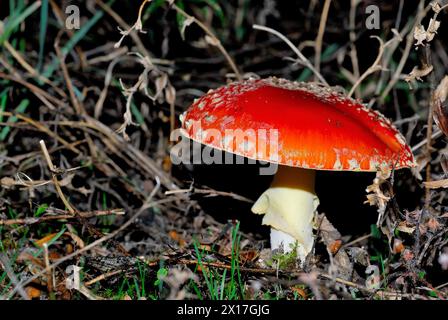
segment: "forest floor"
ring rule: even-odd
[[[0,299],[425,299],[446,299],[448,295],[448,186],[447,111],[448,24],[445,6],[427,1],[299,1],[201,0],[105,1],[3,0],[0,23]],[[250,206],[269,181],[256,175],[256,166],[214,167],[173,165],[170,158],[170,132],[180,126],[179,117],[194,100],[210,90],[242,78],[274,76],[297,81],[319,81],[308,65],[312,65],[326,81],[386,115],[404,135],[415,156],[418,167],[394,172],[386,179],[375,180],[368,206],[365,187],[372,184],[375,175],[335,180],[323,174],[322,202],[317,219],[316,246],[303,267],[291,256],[271,255],[268,230],[250,211]]]

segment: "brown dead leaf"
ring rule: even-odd
[[[342,245],[342,240],[338,240],[340,239],[336,240],[328,246],[329,251],[334,255],[335,254],[338,252]]]
[[[425,30],[424,26],[420,24],[414,28],[414,38],[416,41],[415,46],[425,45],[424,41],[425,42],[431,42],[434,38],[440,26],[440,21],[437,20],[436,17],[438,13],[433,6],[433,11],[434,9],[435,13],[434,17],[430,19],[427,30]]]
[[[9,188],[15,185],[16,185],[16,180],[10,177],[2,177],[4,178],[0,179],[0,185],[5,188]]]
[[[178,243],[180,247],[184,247],[186,243],[186,242],[180,234],[174,230],[171,230],[168,234],[170,238]]]
[[[448,91],[448,76],[445,76],[440,83],[434,92],[434,101],[435,105],[434,114],[434,119],[437,125],[447,137],[448,135],[448,107],[447,103]]]
[[[256,250],[246,250],[240,252],[240,258],[242,262],[250,262],[254,261],[258,258],[259,254],[260,253]]]
[[[401,221],[397,227],[397,229],[398,231],[406,233],[411,234],[415,231],[415,227],[411,227],[407,225],[405,221]]]
[[[38,289],[32,286],[29,286],[25,288],[25,290],[28,296],[32,299],[40,298],[41,294],[41,290]]]
[[[396,253],[400,253],[405,249],[405,245],[404,247],[402,240],[398,239],[394,239],[393,246],[393,253],[398,254]]]
[[[438,220],[438,219],[434,217],[430,217],[427,222],[426,224],[429,229],[433,232],[435,232],[440,229],[441,225]]]
[[[332,250],[336,247],[335,243],[341,242],[342,245],[340,232],[334,227],[324,214],[318,216],[320,224],[319,232],[324,243],[328,249],[329,253],[333,255]],[[344,249],[338,249],[332,258],[332,270],[337,273],[340,277],[348,280],[351,279],[353,272],[353,264],[350,259],[347,253]]]
[[[53,239],[57,234],[58,233],[51,233],[38,240],[34,242],[35,245],[41,248],[42,248],[45,243],[47,243]]]
[[[307,295],[306,291],[302,288],[301,288],[298,286],[293,286],[292,288],[291,286],[291,291],[295,293],[303,299],[305,300],[307,299]]]
[[[427,40],[426,39],[426,32],[424,26],[420,24],[421,25],[416,26],[414,30],[414,38],[416,41],[415,46],[423,45],[423,41]]]
[[[59,253],[52,251],[50,251],[48,255],[49,259],[52,261],[57,260],[61,258],[61,255]]]
[[[428,29],[426,33],[426,41],[428,42],[432,41],[440,26],[440,22],[433,18],[431,18],[429,24]]]
[[[373,181],[372,185],[370,185],[366,188],[367,196],[367,200],[363,203],[367,203],[371,206],[377,206],[379,215],[377,223],[379,223],[381,220],[385,211],[387,204],[391,198],[390,196],[384,194],[381,186],[385,183],[390,176],[391,172],[389,168],[377,171],[376,176]]]

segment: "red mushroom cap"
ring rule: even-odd
[[[403,136],[383,115],[350,98],[344,96],[333,88],[311,83],[299,83],[273,77],[265,79],[236,82],[209,92],[195,102],[181,117],[183,134],[193,140],[218,149],[253,159],[278,163],[284,165],[319,170],[376,171],[385,167],[396,169],[415,166],[413,155]],[[269,132],[276,132],[279,136],[277,149],[269,145],[270,137]],[[235,139],[231,132],[241,132],[241,129],[249,138],[243,143]],[[270,153],[262,148],[265,143],[275,154]],[[259,135],[258,132],[267,132]]]

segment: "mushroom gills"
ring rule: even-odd
[[[262,223],[271,226],[271,250],[282,250],[284,254],[290,252],[296,247],[298,257],[303,265],[307,255],[311,252],[314,243],[313,228],[313,222],[319,202],[314,190],[315,180],[315,171],[313,170],[283,166],[280,166],[269,189],[264,192],[255,203],[252,208],[252,212],[256,214],[264,214]]]

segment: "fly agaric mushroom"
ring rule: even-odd
[[[213,90],[194,102],[181,117],[182,127],[182,134],[192,140],[211,147],[244,157],[278,164],[278,170],[269,189],[262,194],[252,207],[252,213],[264,215],[262,223],[271,227],[271,249],[282,249],[286,253],[297,247],[298,256],[302,262],[312,249],[314,240],[313,233],[313,221],[319,201],[315,193],[315,170],[374,172],[392,168],[397,169],[415,166],[413,155],[404,138],[383,115],[344,95],[333,88],[311,83],[299,83],[273,77],[265,79],[255,79],[238,82]],[[269,141],[261,135],[253,134],[261,130],[276,130],[278,146],[267,145]],[[235,132],[247,132],[244,141],[235,136]],[[266,149],[272,149],[277,151],[268,155]]]

